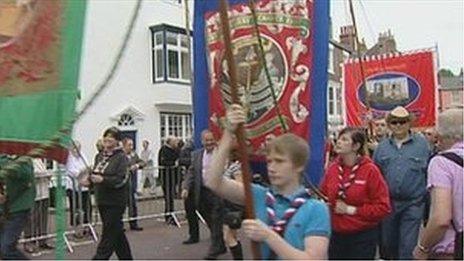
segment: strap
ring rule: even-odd
[[[442,156],[450,160],[460,166],[461,168],[464,167],[464,162],[462,157],[457,154],[453,152],[446,152],[437,154],[438,156]],[[456,233],[462,232],[463,231],[459,231],[455,225],[454,220],[452,220],[451,223],[452,226]]]
[[[441,153],[437,155],[442,156],[452,161],[461,167],[464,167],[464,162],[462,157],[457,154],[453,152],[444,152],[446,153]]]

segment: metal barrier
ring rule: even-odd
[[[25,227],[23,236],[18,243],[34,243],[38,245],[44,244],[47,239],[56,238],[56,233],[50,233],[49,230],[51,221],[50,217],[50,198],[53,198],[53,190],[49,190],[49,184],[53,183],[52,179],[59,174],[51,171],[47,172],[35,172],[37,195],[34,207],[31,211],[30,222]],[[98,241],[98,237],[96,232],[90,215],[85,219],[83,207],[86,203],[91,208],[90,195],[87,200],[90,202],[84,203],[82,199],[82,191],[76,179],[71,176],[66,176],[62,179],[71,186],[64,186],[60,184],[63,188],[68,187],[67,193],[69,200],[68,209],[70,213],[68,219],[68,227],[64,234],[64,240],[68,251],[72,253],[74,251],[73,247],[80,244],[73,244],[67,237],[71,235],[79,235],[84,229],[88,229],[91,236],[91,240],[80,242],[82,244],[94,242]]]
[[[183,202],[181,199],[181,185],[185,176],[186,170],[184,167],[177,167],[179,166],[169,167],[157,166],[155,167],[145,168],[139,171],[146,173],[141,173],[142,178],[150,180],[155,180],[156,184],[150,184],[152,194],[146,195],[141,195],[140,191],[142,191],[145,181],[137,182],[137,178],[129,178],[129,191],[131,195],[129,196],[128,211],[126,211],[124,221],[127,222],[156,218],[154,219],[164,218],[166,222],[173,224],[180,228],[182,223],[177,216],[185,214]],[[202,223],[205,223],[204,219],[197,211],[197,215]],[[144,177],[144,175],[149,175],[153,175],[153,179]],[[144,208],[138,208],[139,204],[144,204]],[[142,186],[142,188],[134,188],[134,185]],[[159,206],[164,205],[164,212]],[[134,209],[133,205],[134,201],[136,205]],[[147,204],[147,201],[153,202]]]
[[[129,194],[128,207],[123,220],[125,222],[136,222],[140,220],[154,219],[158,221],[163,218],[168,222],[178,227],[182,225],[178,215],[185,215],[183,200],[180,200],[181,190],[181,184],[186,172],[185,168],[174,167],[170,168],[157,167],[145,168],[146,173],[153,175],[153,179],[148,179],[156,181],[156,184],[150,184],[152,189],[150,195],[144,195],[140,194],[140,190],[133,186],[138,184],[137,179],[132,178],[128,179]],[[74,247],[99,241],[95,226],[101,224],[101,220],[98,213],[93,195],[88,191],[83,191],[75,177],[69,176],[64,176],[63,179],[68,184],[67,197],[69,215],[66,215],[67,224],[67,228],[64,234],[64,241],[69,252],[74,252]],[[45,196],[36,198],[36,204],[31,214],[31,222],[27,225],[23,236],[18,243],[31,243],[40,244],[48,239],[54,239],[58,235],[49,231],[54,231],[54,224],[49,216],[52,209],[50,206],[52,194]],[[52,182],[52,178],[60,172],[50,172],[36,173],[36,178],[37,184],[47,183],[47,189]],[[72,242],[69,237],[72,236],[80,236],[84,230],[89,231],[90,239],[77,242]],[[206,223],[204,219],[197,211],[197,215],[202,223]],[[60,186],[67,187],[63,184],[55,184]],[[136,208],[130,207],[135,203]],[[94,211],[87,209],[92,207]]]
[[[98,241],[98,237],[93,224],[92,223],[92,205],[91,194],[89,190],[87,189],[83,191],[76,178],[69,175],[65,177],[66,182],[70,182],[70,187],[68,184],[67,195],[69,202],[69,213],[70,211],[69,219],[72,230],[65,232],[65,242],[70,252],[73,252],[72,246],[74,246],[96,242]],[[83,237],[87,230],[91,236],[91,240],[88,240],[77,243],[72,244],[68,238],[69,234],[79,238]]]

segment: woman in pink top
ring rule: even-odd
[[[450,109],[440,114],[438,118],[438,125],[439,141],[440,147],[445,150],[433,158],[430,163],[428,170],[428,187],[431,193],[431,208],[429,221],[423,232],[413,253],[416,259],[453,259],[453,253],[459,251],[462,259],[462,241],[459,245],[455,245],[455,236],[457,232],[463,232],[463,172],[462,161],[464,152],[463,137],[463,109]]]

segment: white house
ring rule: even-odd
[[[75,139],[81,142],[84,155],[90,160],[96,152],[95,144],[107,127],[118,126],[128,136],[133,138],[138,152],[144,139],[150,140],[152,149],[156,154],[166,136],[173,135],[186,139],[191,138],[193,126],[189,59],[185,26],[184,0],[147,0],[142,2],[138,17],[127,45],[124,55],[112,80],[88,111],[75,125],[73,135]],[[106,1],[90,0],[87,5],[86,21],[84,35],[79,86],[81,98],[78,104],[78,110],[86,103],[108,74],[121,47],[137,1],[104,0]],[[329,130],[343,125],[342,112],[342,93],[340,63],[349,53],[331,40],[329,53],[328,110],[328,118]],[[192,25],[193,1],[189,1],[190,23]]]
[[[128,136],[133,138],[138,152],[144,139],[150,140],[152,150],[156,153],[166,135],[173,135],[186,139],[192,136],[192,110],[190,76],[190,62],[188,53],[183,0],[157,0],[155,1],[143,1],[131,37],[128,42],[125,53],[113,78],[102,94],[94,103],[87,113],[75,124],[73,137],[81,142],[83,152],[90,161],[96,153],[95,144],[107,127],[118,126]],[[78,111],[86,103],[108,74],[121,46],[137,1],[104,0],[106,1],[88,0],[84,35],[79,84],[81,98],[78,104]]]

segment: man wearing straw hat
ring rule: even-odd
[[[427,140],[420,134],[412,133],[411,128],[414,116],[403,107],[399,106],[388,113],[386,120],[388,127],[391,131],[391,136],[382,141],[374,152],[373,158],[375,162],[380,168],[387,182],[390,193],[392,208],[392,212],[382,223],[382,251],[385,256],[382,258],[393,259],[413,259],[412,253],[417,241],[418,236],[425,204],[424,197],[426,193],[426,179],[427,161],[431,153]]]

